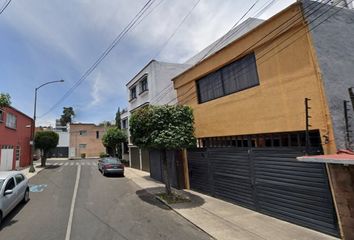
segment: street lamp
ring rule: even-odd
[[[30,172],[32,173],[35,172],[35,169],[33,165],[33,155],[35,151],[34,137],[36,116],[36,111],[37,97],[37,93],[38,89],[39,89],[44,86],[49,84],[56,83],[61,83],[65,81],[61,79],[62,80],[59,80],[47,82],[35,88],[34,108],[33,122],[32,127],[33,127],[32,132],[32,148],[31,161],[31,165],[29,171]]]

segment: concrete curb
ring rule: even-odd
[[[194,223],[190,220],[174,209],[171,205],[161,198],[157,196],[154,193],[147,191],[155,197],[155,199],[156,199],[168,207],[168,208],[172,210],[178,215],[193,225],[201,231],[208,235],[211,238],[209,239],[217,240],[216,238],[202,228],[196,224]]]
[[[201,231],[206,234],[211,238],[209,239],[217,240],[216,238],[193,222],[174,209],[170,204],[161,198],[157,196],[153,192],[147,191],[148,193],[152,194],[155,198],[156,199],[163,204],[173,211],[178,215],[186,220]]]
[[[29,172],[30,166],[27,167],[19,171],[21,172],[29,179],[35,176],[40,172],[46,168],[35,168],[41,164],[34,164],[35,170],[37,170],[33,173],[31,173]]]

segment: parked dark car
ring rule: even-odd
[[[122,176],[124,176],[124,165],[118,158],[108,157],[107,158],[103,158],[98,161],[98,169],[104,176],[108,174],[118,174]]]

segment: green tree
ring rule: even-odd
[[[107,127],[113,126],[112,125],[110,121],[103,121],[97,125]]]
[[[162,151],[163,169],[165,186],[167,195],[172,195],[170,180],[170,176],[167,159],[167,150],[178,150],[195,146],[196,142],[194,135],[194,119],[192,109],[187,106],[171,106],[165,105],[163,106],[150,106],[139,109],[131,115],[130,122],[130,131],[133,143],[141,148],[154,149],[158,149]]]
[[[121,128],[121,112],[119,106],[118,109],[116,113],[115,120],[115,126],[119,128],[120,130]]]
[[[61,115],[60,122],[62,126],[64,126],[68,123],[72,123],[72,119],[75,115],[75,113],[72,107],[64,107],[63,110],[63,114]]]
[[[0,107],[7,107],[11,105],[11,98],[9,94],[7,93],[0,93]]]
[[[59,137],[60,136],[56,133],[51,131],[40,131],[42,132],[37,132],[35,135],[34,144],[35,142],[35,148],[41,150],[41,166],[44,167],[45,167],[46,163],[46,158],[47,160],[49,150],[53,149],[54,148],[58,145]]]
[[[113,154],[115,157],[118,152],[118,157],[121,158],[121,152],[119,151],[120,147],[120,146],[123,142],[127,141],[127,137],[125,133],[120,129],[117,127],[110,127],[112,128],[108,128],[106,132],[102,137],[102,142],[104,146],[113,150]]]

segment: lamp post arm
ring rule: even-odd
[[[36,90],[37,90],[42,87],[49,84],[59,82],[64,82],[64,80],[55,80],[57,81],[53,81],[47,82],[43,84],[36,88]]]

